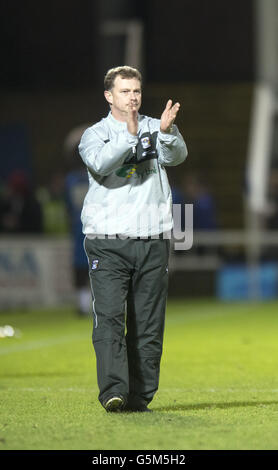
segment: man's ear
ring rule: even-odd
[[[106,90],[104,91],[104,95],[106,99],[110,106],[111,105],[114,103],[112,103],[113,99],[112,94],[110,91]]]

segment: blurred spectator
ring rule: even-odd
[[[2,191],[2,195],[0,205],[0,231],[3,233],[27,234],[28,233],[42,233],[43,228],[42,223],[42,213],[40,204],[36,197],[33,189],[27,176],[23,170],[16,169],[10,175],[7,182]]]
[[[207,186],[201,178],[201,177],[192,174],[185,177],[184,185],[184,189],[186,196],[186,203],[193,204],[193,226],[195,231],[204,230],[217,230],[217,223],[216,208],[214,199]]]
[[[65,179],[65,191],[68,214],[70,219],[71,234],[73,243],[73,266],[74,276],[77,298],[77,311],[82,317],[90,314],[92,306],[91,292],[89,284],[88,269],[88,261],[84,249],[84,235],[82,231],[81,215],[81,211],[86,193],[88,189],[88,174],[80,157],[78,151],[78,146],[83,132],[89,125],[85,125],[74,129],[69,133],[65,141],[64,148],[64,152],[66,159],[66,165],[69,170]]]
[[[200,176],[193,174],[185,175],[184,184],[185,198],[187,204],[193,204],[193,230],[196,231],[217,230],[217,224],[216,207],[214,199],[207,186]],[[192,251],[199,255],[203,255],[207,254],[214,255],[219,251],[215,246],[193,246]]]
[[[175,213],[173,221],[174,225],[174,229],[177,224],[178,226],[178,230],[180,229],[183,233],[185,229],[185,209],[184,209],[186,201],[185,199],[185,195],[181,189],[180,187],[173,183],[172,183],[171,187],[172,197],[172,201],[173,205],[181,205],[180,220],[178,224],[175,218]]]
[[[49,186],[40,188],[37,194],[42,207],[43,217],[43,229],[45,234],[50,235],[64,235],[69,233],[69,224],[65,196],[65,177],[61,172],[56,172],[51,176]]]

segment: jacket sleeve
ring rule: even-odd
[[[108,141],[103,140],[93,128],[88,128],[82,136],[79,146],[79,152],[82,159],[87,167],[96,174],[102,176],[106,176],[121,166],[133,147],[136,147],[138,141],[138,137],[131,134],[126,130],[121,131],[112,139]]]
[[[185,161],[188,154],[187,147],[182,136],[179,131],[176,125],[174,125],[172,133],[162,133],[159,129],[157,140],[157,144],[156,146],[158,154],[158,161],[161,165],[168,166],[175,166],[180,164]]]

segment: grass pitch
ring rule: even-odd
[[[164,349],[161,367],[160,388],[150,406],[155,412],[151,414],[137,413],[107,414],[98,402],[94,351],[91,342],[92,320],[78,318],[71,309],[0,313],[0,327],[8,323],[22,332],[21,338],[0,338],[0,450],[22,449],[59,450],[185,450],[214,449],[219,450],[278,449],[278,302],[255,304],[226,304],[216,301],[177,301],[169,300],[166,321]]]

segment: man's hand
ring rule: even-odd
[[[168,100],[165,109],[162,114],[161,117],[160,130],[165,133],[169,133],[174,122],[178,112],[180,108],[180,104],[178,103],[172,106],[172,100]]]
[[[134,104],[130,104],[128,109],[127,124],[127,128],[129,133],[135,136],[137,135],[138,129],[138,119],[136,106]]]

